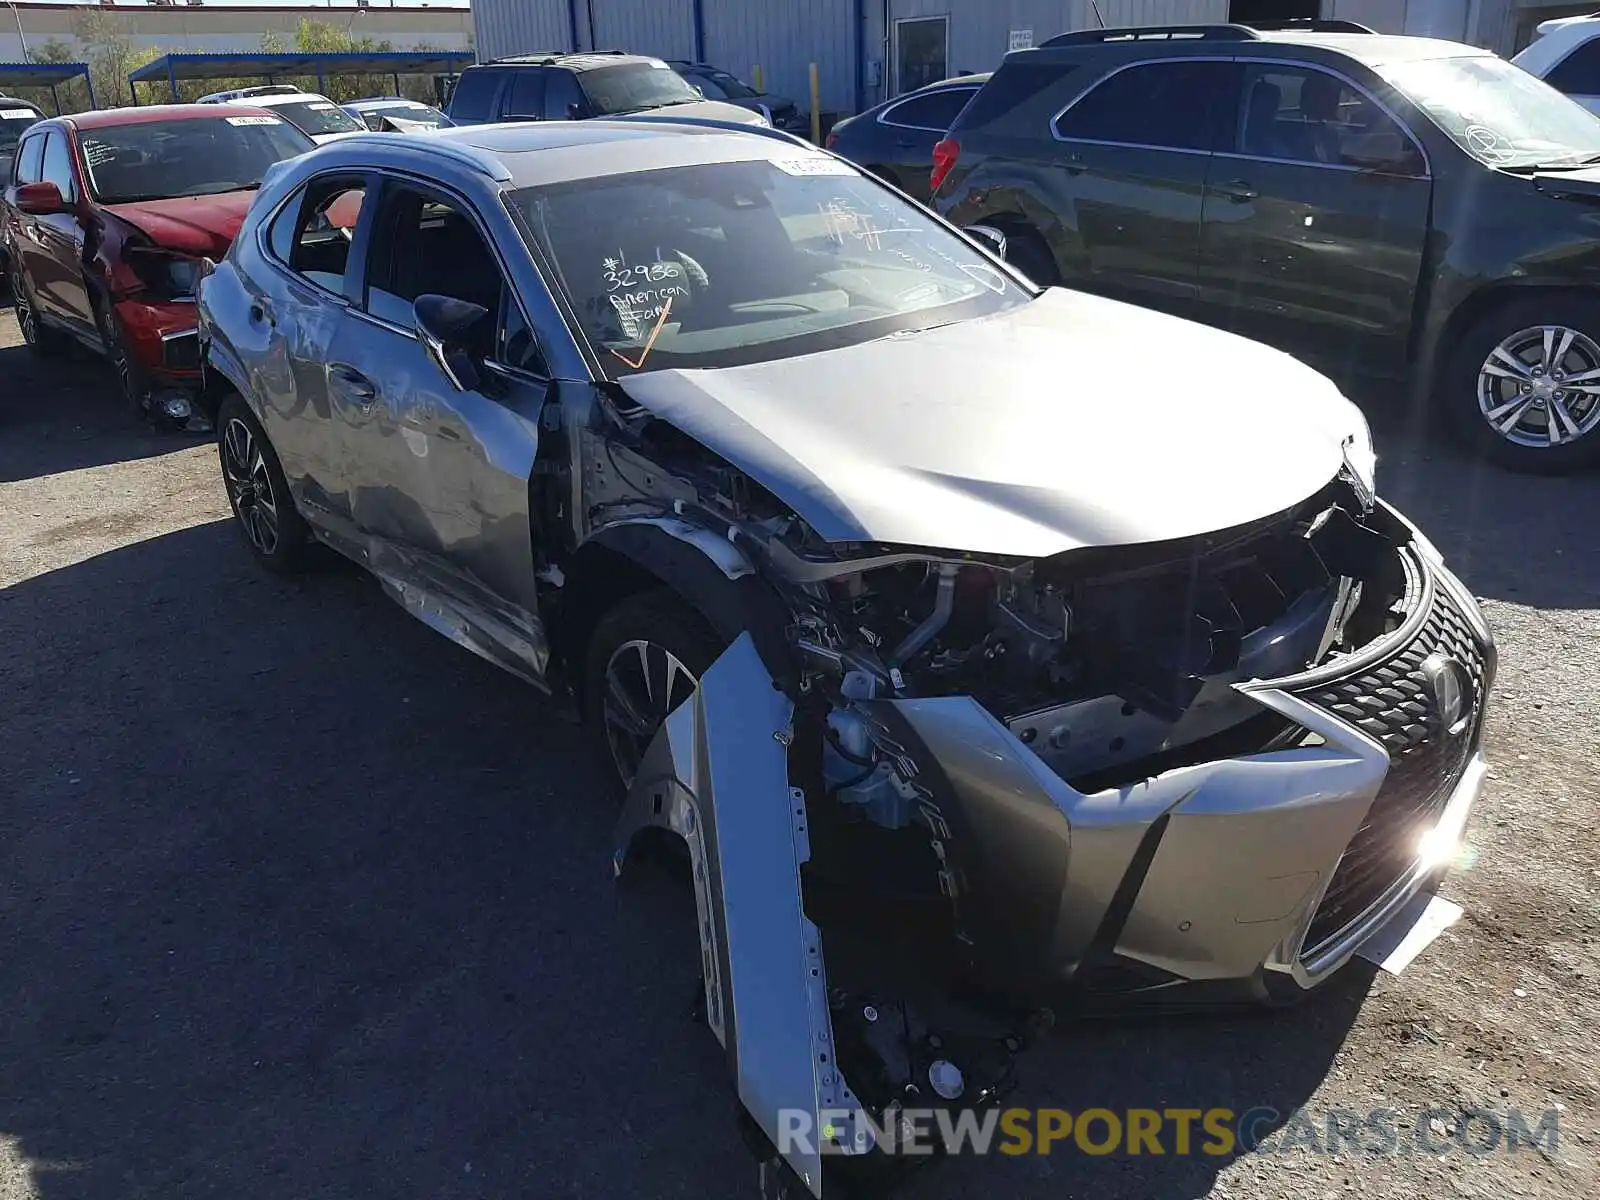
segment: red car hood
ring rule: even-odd
[[[106,210],[134,226],[161,247],[189,254],[219,258],[226,253],[256,195],[254,189],[210,195],[105,205]]]

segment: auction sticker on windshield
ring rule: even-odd
[[[0,120],[29,119],[36,117],[35,112],[29,109],[0,109]]]
[[[224,118],[231,126],[254,126],[273,125],[281,123],[278,118],[267,116],[236,116]]]
[[[804,158],[772,160],[772,165],[788,174],[795,176],[856,176],[860,173],[849,164],[837,159],[821,156]]]

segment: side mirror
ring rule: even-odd
[[[471,349],[471,334],[491,316],[489,310],[480,305],[435,294],[425,294],[416,298],[413,307],[415,330],[426,351],[437,367],[458,391],[475,391],[481,389],[483,378],[479,356]]]
[[[54,182],[41,181],[19,185],[16,190],[14,204],[21,213],[38,216],[57,214],[67,212],[67,207],[58,187]]]
[[[984,225],[972,225],[964,228],[963,232],[1002,259],[1006,257],[1007,241],[1006,236],[999,230],[993,227]]]
[[[577,120],[583,118],[583,106],[577,102],[571,102],[567,108],[567,116],[569,120]]]

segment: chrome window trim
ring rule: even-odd
[[[380,192],[390,185],[418,188],[444,196],[472,222],[481,239],[495,260],[501,278],[502,292],[510,294],[534,340],[540,356],[548,369],[549,357],[536,326],[529,317],[528,310],[513,281],[514,276],[497,241],[489,232],[480,212],[471,199],[454,186],[403,168],[373,167],[369,171],[379,182]],[[348,305],[350,312],[381,328],[418,341],[415,330],[403,327],[369,312],[364,303]],[[539,375],[527,374],[546,382],[553,378],[553,374]],[[364,271],[363,276],[369,293],[374,287]],[[368,246],[369,263],[374,248]],[[497,328],[500,323],[498,312],[496,316]]]
[[[906,104],[916,100],[928,98],[928,92],[921,90],[897,99],[887,106],[875,119],[876,123],[887,127],[942,134],[948,133],[948,128],[945,129],[890,120],[890,114]],[[968,102],[981,90],[981,86],[953,85],[932,90],[942,95],[948,92],[964,91],[972,93],[968,96]]]
[[[1297,159],[1275,159],[1241,155],[1229,152],[1230,157],[1244,157],[1259,161],[1323,167],[1410,179],[1432,180],[1431,160],[1425,147],[1405,121],[1366,86],[1344,72],[1324,64],[1297,59],[1258,58],[1253,56],[1233,60],[1249,64],[1280,66],[1318,72],[1336,79],[1353,89],[1373,104],[1391,120],[1418,152],[1422,159],[1423,169],[1421,175],[1415,175],[1350,166],[1346,164],[1331,164],[1304,162]]]
[[[1210,150],[1145,143],[1131,143],[1108,139],[1092,139],[1060,135],[1057,128],[1061,119],[1073,108],[1112,79],[1126,71],[1140,67],[1173,63],[1218,62],[1226,63],[1240,61],[1236,58],[1213,55],[1175,55],[1139,59],[1120,64],[1114,69],[1097,79],[1070,100],[1050,118],[1048,127],[1052,139],[1058,142],[1115,146],[1134,149],[1147,149],[1206,155],[1212,154]]]
[[[168,342],[190,337],[198,337],[199,332],[198,325],[181,330],[165,332],[160,335],[160,339],[164,345]]]
[[[1335,68],[1305,60],[1258,56],[1181,55],[1137,59],[1117,66],[1074,97],[1050,118],[1049,131],[1053,140],[1061,143],[1095,145],[1225,157],[1237,160],[1326,168],[1350,172],[1387,175],[1394,178],[1431,180],[1433,176],[1430,157],[1425,146],[1403,119],[1365,85]],[[1227,62],[1261,66],[1276,66],[1322,72],[1353,88],[1391,119],[1421,155],[1424,171],[1418,176],[1338,164],[1330,164],[1248,155],[1232,151],[1213,151],[1146,143],[1136,143],[1062,136],[1056,128],[1062,117],[1085,98],[1121,72],[1137,67],[1178,62]]]

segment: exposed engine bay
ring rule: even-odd
[[[815,1034],[837,1048],[833,1068],[815,1064],[819,1104],[864,1115],[831,1145],[857,1184],[904,1170],[906,1159],[862,1152],[891,1143],[899,1109],[993,1103],[1011,1087],[1015,1055],[1082,997],[1109,994],[1121,1002],[1194,981],[1150,955],[1126,950],[1124,930],[1141,919],[1139,888],[1183,789],[1161,797],[1160,781],[1258,756],[1328,746],[1330,737],[1252,694],[1247,686],[1359,659],[1418,619],[1428,569],[1413,548],[1414,532],[1350,468],[1293,508],[1235,528],[1171,542],[1075,550],[1036,562],[822,541],[774,496],[666,424],[635,409],[614,414],[632,438],[598,437],[580,455],[591,522],[648,523],[711,556],[729,580],[753,580],[773,603],[744,666],[779,694],[767,773],[796,807],[800,943],[826,965],[826,1018]],[[696,883],[703,914],[716,910],[711,877],[731,872],[725,809],[710,815],[714,781],[683,778],[706,767],[703,749],[719,693],[708,673],[697,701],[672,716],[656,743],[655,775],[641,770],[622,833],[652,822],[719,842],[697,858]],[[1119,829],[1102,890],[1068,937],[1065,835],[1057,861],[1022,862],[1030,819],[1006,813],[1004,755],[1057,795],[1049,817],[1114,801]],[[739,972],[729,945],[706,941],[709,1021],[737,1060],[726,1012]],[[1376,788],[1388,759],[1362,749],[1352,789]],[[819,1196],[821,1160],[779,1156]],[[745,1098],[752,1120],[775,1142],[774,1118]],[[669,776],[681,794],[676,808],[661,787]],[[730,739],[761,745],[762,735],[730,731]],[[1074,830],[1092,855],[1095,829]],[[1332,859],[1352,828],[1340,824]],[[737,801],[759,803],[754,784]],[[1016,744],[1046,768],[1042,778]]]

